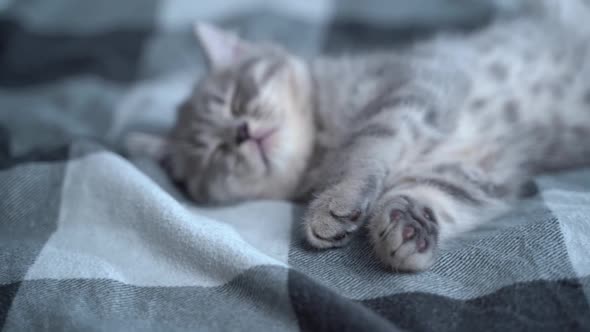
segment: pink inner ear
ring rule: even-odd
[[[207,57],[209,64],[214,67],[220,68],[229,66],[236,63],[244,56],[248,49],[248,45],[246,42],[242,41],[234,34],[205,23],[196,23],[194,29],[195,33]]]

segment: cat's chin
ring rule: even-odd
[[[290,200],[294,193],[295,184],[298,178],[291,178],[289,182],[285,182],[285,177],[280,174],[257,177],[253,177],[246,181],[237,179],[215,183],[210,181],[210,185],[204,188],[195,182],[192,186],[190,182],[185,188],[185,192],[192,201],[199,205],[228,206],[256,200]]]

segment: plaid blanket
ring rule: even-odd
[[[445,250],[432,270],[416,275],[388,273],[376,261],[363,235],[346,248],[319,252],[307,248],[299,231],[303,207],[286,202],[262,201],[221,208],[205,208],[193,205],[182,196],[153,162],[137,157],[125,158],[121,153],[122,137],[131,130],[163,131],[172,123],[174,106],[186,95],[194,79],[203,71],[203,60],[191,33],[191,23],[200,18],[235,29],[248,38],[276,40],[302,55],[387,47],[442,27],[471,28],[489,19],[491,7],[483,1],[309,1],[71,0],[2,0],[0,10],[0,330],[12,331],[61,330],[104,331],[242,330],[251,331],[327,330],[338,331],[499,331],[590,331],[590,170],[580,170],[536,178],[537,195],[523,202],[512,214],[462,238]]]

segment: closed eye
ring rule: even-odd
[[[232,115],[235,116],[240,116],[244,114],[245,113],[239,102],[238,102],[236,97],[234,97],[231,104],[231,108],[230,110]]]
[[[232,115],[237,116],[235,117],[244,115],[247,111],[248,97],[241,89],[237,88],[236,89],[233,94],[230,106],[230,110],[232,114]]]
[[[263,118],[270,116],[271,113],[269,112],[265,112],[265,110],[261,107],[257,107],[253,109],[251,113],[252,117],[260,119]]]
[[[217,145],[216,146],[212,151],[209,156],[210,161],[211,160],[214,160],[219,158],[223,156],[225,154],[229,152],[229,147],[227,144],[223,143]]]
[[[184,141],[184,143],[188,145],[191,148],[197,150],[206,150],[207,146],[207,144],[201,140],[199,135],[195,134],[193,135],[189,134],[189,135]]]
[[[217,94],[213,94],[213,93],[207,96],[208,102],[220,106],[224,104],[225,104],[226,100],[225,101],[225,96]]]

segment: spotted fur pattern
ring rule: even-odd
[[[258,45],[241,40],[234,35],[205,24],[197,24],[197,33],[207,54],[211,69],[180,108],[177,123],[168,140],[166,161],[174,178],[187,185],[190,196],[201,202],[225,203],[257,198],[310,200],[303,227],[307,241],[318,249],[344,246],[365,225],[377,256],[385,265],[394,270],[420,271],[432,266],[439,247],[453,238],[506,212],[518,200],[524,184],[538,172],[590,164],[590,51],[586,36],[553,19],[529,16],[496,23],[473,33],[441,35],[403,49],[376,54],[305,60],[274,45]]]

